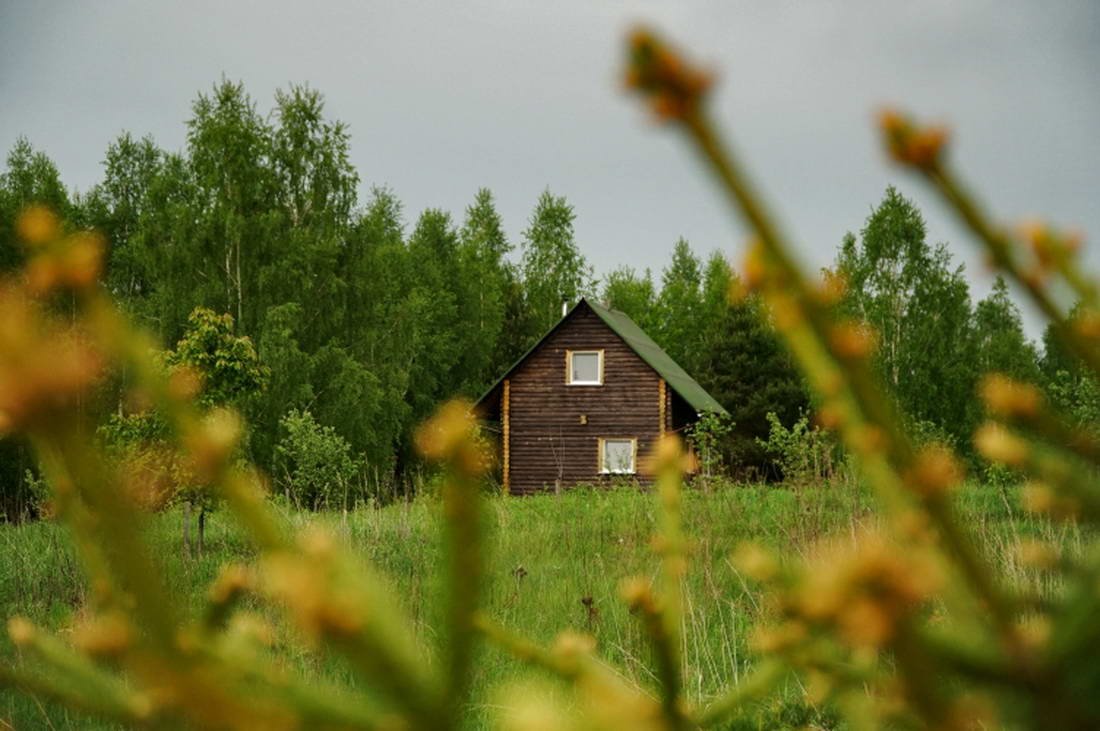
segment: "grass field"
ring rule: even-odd
[[[485,607],[494,618],[542,642],[568,627],[595,635],[602,655],[640,686],[653,685],[645,666],[648,650],[637,623],[617,596],[622,577],[655,574],[657,564],[648,544],[654,529],[654,496],[626,489],[608,492],[579,490],[560,496],[487,500],[491,558]],[[695,543],[686,587],[684,652],[687,687],[693,699],[704,700],[751,668],[750,629],[768,613],[762,599],[732,568],[727,558],[740,541],[753,540],[780,548],[788,557],[812,554],[816,542],[827,536],[845,536],[874,521],[869,499],[854,488],[788,488],[765,486],[728,486],[708,492],[689,492],[684,506],[687,529]],[[427,659],[432,656],[438,606],[434,604],[439,512],[435,501],[425,499],[376,509],[364,508],[348,515],[287,513],[290,523],[322,522],[388,577],[413,620]],[[0,617],[21,614],[64,635],[81,614],[85,593],[81,572],[65,533],[54,524],[43,522],[0,528]],[[197,612],[220,564],[233,560],[249,561],[251,551],[224,515],[216,513],[209,522],[206,556],[192,561],[181,558],[178,512],[168,512],[151,518],[148,538],[163,562],[165,584],[188,611]],[[1076,530],[1033,520],[1017,509],[1015,491],[970,485],[959,494],[959,505],[986,551],[1018,581],[1036,580],[1015,562],[1015,546],[1022,535],[1040,533],[1070,548],[1082,539]],[[546,679],[490,647],[483,648],[474,682],[473,727],[485,726],[495,714],[496,688],[523,679]],[[26,697],[0,691],[0,728],[105,728],[109,727]],[[806,706],[794,687],[781,699],[763,707],[752,727],[832,727],[830,713]],[[356,682],[337,661],[325,660],[301,643],[289,642],[272,648],[290,671],[349,685]],[[6,636],[0,638],[2,658],[16,656]],[[283,622],[275,611],[256,607],[281,627]]]

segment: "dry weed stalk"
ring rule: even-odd
[[[880,499],[889,534],[864,537],[857,550],[829,557],[826,566],[783,571],[751,549],[742,553],[743,565],[776,593],[781,623],[761,635],[760,650],[806,675],[821,697],[836,697],[854,724],[870,727],[897,721],[939,728],[1011,721],[1029,726],[1095,727],[1100,713],[1082,679],[1096,674],[1082,663],[1100,638],[1071,619],[1096,609],[1095,558],[1047,564],[1062,574],[1069,588],[1039,613],[1004,580],[956,514],[950,495],[963,476],[959,462],[945,446],[916,450],[904,432],[894,406],[870,369],[875,337],[865,327],[837,320],[833,307],[844,282],[812,282],[799,267],[794,250],[706,111],[707,77],[649,31],[640,31],[631,38],[628,85],[645,96],[658,118],[681,129],[755,236],[745,264],[745,281],[768,301],[776,324],[818,396],[820,421],[838,433]],[[1020,243],[988,217],[947,164],[945,128],[919,125],[894,111],[879,118],[888,153],[898,162],[923,174],[986,248],[991,263],[1018,282],[1053,323],[1065,346],[1100,376],[1095,284],[1078,266],[1079,239],[1033,223],[1019,234],[1033,252],[1031,264],[1024,263]],[[1098,495],[1096,437],[1049,410],[1035,388],[993,375],[982,388],[992,421],[976,435],[976,445],[986,458],[1025,471],[1042,481],[1030,491],[1035,508],[1058,505],[1062,516],[1094,522]],[[1056,303],[1055,286],[1061,284],[1077,295],[1087,310],[1071,324]],[[933,600],[942,604],[946,615],[928,619]],[[778,678],[770,664],[762,672]]]

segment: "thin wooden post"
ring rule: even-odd
[[[510,494],[510,379],[504,379],[502,389],[502,485],[504,494]]]
[[[667,392],[666,381],[663,379],[659,379],[659,434],[663,437],[666,430],[666,412]]]

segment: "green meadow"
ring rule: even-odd
[[[652,493],[626,488],[608,491],[579,489],[562,494],[523,498],[488,497],[483,503],[490,551],[485,610],[505,625],[545,643],[567,628],[594,635],[604,658],[640,688],[654,688],[647,639],[617,593],[621,580],[631,575],[655,576],[658,565],[651,548],[656,504]],[[684,635],[685,684],[691,697],[703,701],[753,667],[752,629],[769,618],[766,600],[732,566],[728,557],[740,542],[753,541],[780,549],[786,558],[811,558],[823,539],[847,540],[875,522],[870,498],[856,487],[842,486],[811,488],[728,484],[687,492],[683,515],[694,546],[685,588]],[[288,524],[318,523],[384,575],[404,604],[427,662],[432,662],[437,638],[439,541],[440,503],[428,496],[379,508],[364,507],[345,514],[284,510]],[[82,616],[88,590],[67,532],[49,521],[0,526],[0,616],[23,615],[65,637]],[[1072,552],[1083,542],[1082,530],[1034,518],[1019,509],[1016,490],[969,484],[959,493],[956,504],[990,558],[1018,582],[1039,582],[1038,576],[1018,563],[1015,550],[1022,537],[1039,536]],[[154,556],[160,556],[166,588],[191,615],[201,611],[207,589],[224,563],[253,561],[253,551],[225,513],[215,513],[209,522],[205,555],[188,560],[181,552],[180,512],[170,511],[149,517],[147,532]],[[556,681],[491,647],[481,647],[469,715],[482,727],[500,716],[500,689],[530,683],[553,687]],[[355,678],[345,667],[302,642],[275,609],[256,604],[247,608],[279,630],[272,636],[293,638],[268,649],[287,672],[338,684],[355,685]],[[0,690],[0,728],[112,728],[105,724],[26,696]],[[744,722],[750,728],[835,728],[838,724],[826,711],[807,705],[799,688],[789,688]],[[0,654],[19,657],[5,634],[0,633]],[[1043,592],[1057,587],[1035,586]]]

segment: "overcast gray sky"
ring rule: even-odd
[[[69,186],[85,190],[99,179],[105,146],[122,131],[152,135],[165,149],[182,149],[191,101],[223,76],[243,82],[265,113],[277,88],[304,81],[326,94],[328,116],[348,122],[363,187],[387,184],[405,204],[409,220],[425,207],[443,207],[459,218],[480,185],[493,189],[513,243],[517,243],[537,196],[546,187],[575,204],[577,240],[601,274],[623,263],[660,272],[678,235],[686,236],[701,255],[718,248],[739,262],[744,235],[678,138],[651,124],[619,86],[623,34],[638,21],[654,24],[721,74],[715,108],[814,265],[828,263],[844,231],[857,230],[890,182],[924,208],[933,240],[949,242],[984,292],[986,285],[968,239],[948,221],[924,187],[883,160],[872,127],[872,112],[887,101],[953,125],[957,160],[998,212],[1012,218],[1041,214],[1100,236],[1100,3],[1090,1],[776,2],[741,3],[493,2],[41,2],[0,0],[0,147],[8,150],[21,133],[55,160]]]

